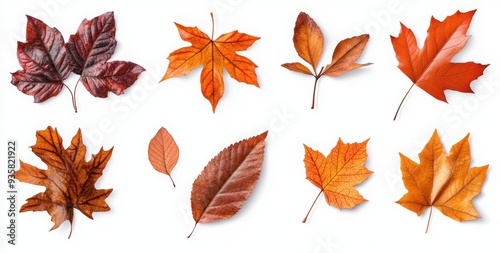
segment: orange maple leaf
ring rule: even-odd
[[[93,219],[92,212],[102,212],[111,210],[104,200],[111,194],[112,189],[95,189],[95,183],[101,175],[112,154],[112,149],[106,151],[102,149],[88,161],[85,160],[86,152],[86,148],[82,141],[81,131],[79,130],[73,138],[69,147],[64,149],[62,139],[56,130],[49,126],[46,130],[36,132],[37,140],[35,145],[31,147],[33,152],[48,166],[48,170],[43,170],[29,164],[20,161],[20,169],[16,171],[15,176],[19,181],[37,185],[44,186],[46,190],[33,196],[21,207],[20,212],[33,211],[46,211],[51,215],[51,219],[54,223],[52,230],[58,228],[64,221],[68,220],[72,226],[73,216],[73,208],[80,210],[88,218]]]
[[[320,77],[324,75],[333,77],[337,77],[352,70],[372,64],[370,63],[362,64],[356,63],[363,51],[369,39],[369,34],[363,34],[342,40],[337,45],[333,53],[331,63],[323,67],[317,72],[316,68],[321,57],[324,45],[324,37],[319,27],[315,22],[308,14],[301,12],[298,16],[295,24],[293,40],[295,48],[299,56],[311,66],[313,71],[299,62],[295,62],[282,64],[283,67],[289,70],[305,74],[314,76],[315,80],[313,92],[313,96],[311,109],[314,109],[315,103],[315,96],[317,84]]]
[[[402,24],[399,37],[390,37],[399,63],[398,67],[413,83],[402,100],[393,119],[395,120],[403,102],[411,89],[416,85],[435,98],[444,102],[447,102],[444,91],[448,89],[463,92],[474,93],[470,87],[470,83],[482,75],[484,70],[489,64],[485,65],[472,62],[460,63],[452,63],[451,61],[454,56],[463,49],[469,38],[466,34],[475,11],[475,10],[464,13],[458,12],[446,18],[441,22],[432,17],[428,31],[428,35],[421,50],[418,46],[413,31]]]
[[[191,43],[192,46],[181,48],[172,52],[168,57],[169,63],[168,68],[164,76],[160,82],[170,78],[188,74],[200,65],[203,65],[200,82],[203,96],[211,102],[213,112],[215,112],[216,107],[224,92],[223,69],[224,67],[230,76],[240,82],[254,85],[259,87],[255,70],[257,65],[247,58],[243,56],[236,54],[236,51],[245,50],[260,38],[236,31],[220,35],[216,40],[213,40],[214,20],[211,12],[212,22],[212,36],[210,37],[196,27],[188,27],[175,23],[179,31],[180,37],[184,40]]]
[[[420,154],[419,153],[420,164],[418,164],[407,157],[400,153],[401,163],[401,168],[404,184],[408,191],[397,203],[414,212],[419,216],[422,214],[427,207],[431,207],[426,232],[427,234],[433,206],[440,210],[443,214],[455,220],[459,221],[472,220],[480,217],[473,205],[472,199],[479,194],[486,176],[488,165],[469,169],[471,159],[470,154],[470,148],[468,140],[469,134],[452,147],[449,154],[445,154],[443,146],[436,131],[435,130],[432,136]]]
[[[340,209],[345,208],[351,208],[367,200],[361,196],[354,186],[364,181],[373,172],[368,170],[364,165],[367,158],[366,147],[368,140],[361,143],[345,143],[339,138],[337,144],[326,157],[318,151],[312,149],[305,144],[305,155],[304,160],[306,171],[306,178],[321,190],[317,196],[303,221],[306,222],[307,218],[319,196],[324,193],[327,203]]]

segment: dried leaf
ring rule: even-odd
[[[209,162],[194,182],[191,194],[191,203],[193,218],[196,223],[191,233],[188,238],[191,236],[198,223],[207,223],[229,218],[236,214],[252,192],[259,177],[264,159],[265,140],[267,135],[267,131],[259,135],[249,138],[233,144],[223,150]]]
[[[440,210],[443,214],[457,221],[473,220],[479,217],[479,215],[473,206],[472,199],[479,194],[486,176],[488,165],[479,167],[469,168],[471,159],[470,154],[470,148],[468,140],[469,134],[464,138],[452,147],[449,154],[445,154],[443,146],[436,131],[435,130],[432,136],[420,154],[419,153],[420,165],[402,154],[400,154],[401,162],[401,168],[404,184],[408,191],[397,203],[414,212],[420,216],[427,207],[431,207],[426,232],[427,234],[433,206]]]
[[[19,62],[23,69],[13,73],[11,83],[23,93],[34,96],[35,103],[40,103],[60,93],[62,87],[66,87],[71,94],[74,111],[77,112],[76,91],[78,83],[82,82],[89,92],[96,97],[107,97],[108,90],[118,95],[122,94],[124,90],[132,85],[145,69],[133,62],[117,61],[107,62],[113,54],[116,46],[115,33],[115,24],[113,12],[107,12],[91,20],[83,20],[76,34],[70,36],[69,42],[65,44],[61,33],[55,28],[48,27],[45,23],[35,18],[28,16],[26,35],[27,43],[18,42],[17,54]],[[82,75],[72,91],[63,81],[73,72]]]
[[[33,152],[47,165],[47,169],[40,169],[32,165],[20,161],[20,169],[16,171],[15,176],[19,181],[42,186],[46,188],[45,192],[39,193],[28,199],[26,203],[21,207],[20,212],[33,211],[47,211],[55,225],[50,230],[58,228],[64,221],[68,220],[72,226],[73,216],[73,208],[77,209],[89,218],[93,219],[92,212],[102,212],[111,210],[104,200],[111,194],[112,189],[95,189],[95,183],[102,174],[104,169],[112,154],[112,148],[107,151],[102,149],[88,161],[85,160],[86,148],[82,141],[81,131],[79,130],[73,138],[69,147],[64,150],[63,141],[56,130],[49,126],[46,130],[38,131],[36,135],[37,139],[36,144],[31,147]]]
[[[288,63],[282,64],[282,66],[292,71],[314,76],[315,80],[313,95],[313,99],[311,109],[315,107],[315,98],[316,88],[319,78],[324,75],[336,77],[354,69],[372,64],[371,63],[361,64],[356,63],[364,49],[369,39],[369,35],[365,34],[342,40],[336,47],[333,54],[331,63],[324,67],[322,67],[318,73],[316,68],[322,53],[324,44],[323,34],[318,26],[312,18],[308,14],[301,12],[298,16],[295,24],[293,40],[296,51],[301,58],[311,65],[313,71],[302,64],[298,62]]]
[[[71,35],[67,45],[68,50],[74,61],[76,66],[73,70],[74,73],[81,75],[80,80],[86,88],[93,96],[103,98],[107,97],[108,90],[118,95],[123,94],[124,90],[133,84],[144,70],[141,66],[131,62],[121,61],[108,61],[114,53],[117,42],[115,38],[116,27],[113,12],[107,12],[91,20],[84,19],[78,29],[77,33]]]
[[[451,62],[452,58],[463,49],[469,38],[466,34],[475,11],[475,10],[464,13],[458,11],[441,22],[432,17],[430,23],[426,40],[422,49],[418,47],[415,36],[412,30],[401,24],[401,30],[398,38],[391,36],[391,40],[399,63],[398,67],[413,83],[401,102],[394,117],[395,120],[402,104],[409,92],[415,85],[421,88],[436,99],[447,102],[444,91],[448,89],[463,92],[474,93],[470,87],[470,83],[482,75],[484,70],[489,64],[485,65],[471,62],[461,63],[455,63]]]
[[[245,50],[260,38],[236,31],[220,35],[216,40],[213,40],[213,14],[212,17],[212,37],[210,37],[196,27],[188,27],[175,23],[179,31],[180,36],[183,40],[191,43],[192,45],[188,47],[184,47],[174,51],[168,56],[169,64],[166,73],[160,82],[167,79],[189,74],[194,69],[203,64],[201,75],[201,89],[204,97],[210,101],[214,113],[218,102],[222,98],[224,90],[223,71],[224,67],[230,76],[240,82],[244,82],[259,87],[255,71],[256,65],[246,57],[236,54],[236,51]]]
[[[34,97],[34,102],[37,103],[43,102],[51,97],[58,95],[64,85],[63,81],[70,76],[73,67],[71,59],[66,49],[63,36],[56,28],[49,27],[41,21],[31,16],[27,16],[26,37],[26,43],[18,42],[17,54],[19,62],[23,69],[12,73],[12,79],[11,83],[18,88],[21,92]]]
[[[163,127],[158,130],[156,135],[152,138],[149,144],[148,153],[149,160],[152,165],[154,169],[161,173],[167,174],[170,178],[174,187],[176,186],[172,178],[171,173],[173,169],[177,163],[179,156],[179,149],[175,141],[168,131]]]
[[[305,223],[313,207],[322,192],[325,196],[327,203],[340,209],[345,208],[352,208],[357,205],[366,201],[353,186],[361,183],[368,178],[368,176],[374,172],[368,170],[364,165],[367,158],[366,147],[368,140],[361,143],[345,143],[339,138],[337,144],[330,152],[327,157],[318,151],[314,150],[306,145],[304,145],[305,151],[304,161],[306,170],[306,178],[313,184],[321,189],[308,212],[302,222]]]

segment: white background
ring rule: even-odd
[[[18,215],[17,246],[7,244],[6,172],[1,172],[0,231],[0,252],[105,252],[109,251],[146,252],[493,252],[499,252],[500,216],[498,162],[500,90],[498,47],[499,4],[493,1],[418,1],[392,0],[362,1],[266,1],[262,0],[172,1],[118,1],[34,0],[2,2],[0,10],[0,119],[0,163],[6,171],[7,139],[18,140],[18,158],[44,169],[46,167],[28,148],[35,143],[35,131],[56,126],[67,146],[78,128],[82,129],[89,156],[101,147],[114,149],[112,157],[96,188],[114,188],[107,201],[112,211],[94,214],[94,221],[75,211],[72,236],[68,241],[69,223],[65,222],[59,229],[47,232],[53,225],[47,212],[27,212]],[[16,56],[16,40],[25,41],[26,14],[40,18],[50,26],[59,28],[66,41],[84,18],[90,19],[108,11],[115,11],[118,45],[112,60],[131,60],[147,69],[122,96],[111,95],[105,99],[94,98],[80,84],[77,94],[79,112],[74,114],[68,90],[41,104],[32,104],[33,98],[23,94],[10,84],[11,73],[21,69]],[[424,234],[429,209],[421,217],[395,203],[406,191],[401,180],[398,151],[418,161],[417,155],[434,130],[438,129],[446,150],[470,132],[472,166],[491,164],[481,194],[472,201],[482,217],[478,220],[460,223],[434,211],[429,234]],[[431,16],[441,20],[459,10],[463,12],[478,8],[468,33],[473,37],[453,61],[473,61],[490,65],[472,87],[476,94],[446,92],[450,104],[438,101],[418,88],[412,90],[395,122],[391,120],[399,103],[412,82],[399,70],[389,36],[398,36],[401,22],[414,31],[420,44],[424,41]],[[243,54],[259,65],[256,71],[261,89],[237,82],[224,73],[226,89],[214,115],[209,102],[200,93],[200,67],[187,76],[158,83],[168,65],[166,58],[171,51],[190,44],[180,39],[174,23],[198,27],[209,35],[211,31],[210,11],[215,15],[215,36],[235,30],[262,37]],[[190,194],[192,182],[211,158],[231,143],[260,133],[269,129],[263,171],[254,191],[239,213],[228,220],[199,225],[191,238],[186,239],[194,224],[190,209]],[[301,222],[319,190],[305,179],[303,143],[327,154],[340,138],[346,142],[360,142],[369,138],[367,167],[375,173],[355,188],[369,201],[351,209],[339,210],[327,205],[322,196],[315,205],[307,223]],[[302,61],[295,52],[292,41],[295,20],[300,11],[308,13],[322,29],[326,44],[320,65],[327,65],[336,44],[342,39],[363,33],[370,33],[370,40],[359,62],[375,63],[337,78],[322,77],[319,84],[316,110],[309,110],[314,78],[287,70],[279,65],[286,62]],[[147,159],[148,142],[162,125],[168,129],[180,146],[180,159],[172,174],[178,186],[174,189],[168,177],[155,171]],[[18,182],[18,209],[28,198],[45,188]],[[77,75],[73,74],[66,82],[71,88],[77,82]]]

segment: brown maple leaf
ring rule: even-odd
[[[363,198],[354,187],[368,178],[373,172],[368,170],[364,165],[367,158],[366,147],[368,140],[361,143],[345,143],[339,138],[337,144],[326,157],[318,151],[314,150],[306,145],[304,145],[305,151],[304,161],[306,170],[306,178],[313,184],[321,189],[302,222],[305,223],[314,205],[322,193],[324,194],[328,204],[335,206],[340,209],[345,208],[351,208],[367,200]]]
[[[175,141],[168,131],[163,127],[158,130],[156,135],[152,138],[149,144],[148,151],[148,158],[154,169],[161,173],[167,174],[170,178],[174,187],[176,186],[171,175],[171,173],[177,162],[179,157],[179,149]]]
[[[260,38],[236,31],[220,35],[217,39],[213,40],[214,24],[213,14],[211,12],[212,22],[212,36],[210,37],[196,27],[188,27],[175,23],[179,31],[180,36],[183,40],[191,43],[192,45],[188,47],[184,47],[174,51],[168,56],[169,64],[165,74],[161,81],[171,78],[189,74],[194,69],[203,64],[200,81],[203,96],[211,102],[213,112],[215,112],[216,107],[224,92],[223,67],[232,78],[240,82],[244,82],[259,87],[255,70],[257,65],[247,58],[243,56],[236,54],[236,51],[245,50]]]
[[[231,145],[223,150],[208,163],[200,174],[196,179],[193,184],[191,195],[191,205],[193,218],[196,222],[192,232],[188,237],[189,238],[194,231],[198,223],[207,223],[229,218],[237,213],[252,192],[259,177],[262,167],[264,157],[265,141],[267,135],[267,131],[259,135],[238,142]]]
[[[20,169],[15,172],[15,178],[22,182],[43,186],[47,189],[33,196],[21,207],[20,212],[33,211],[47,211],[55,225],[50,230],[58,228],[67,219],[72,227],[73,207],[92,220],[92,212],[102,212],[111,210],[104,200],[111,194],[112,189],[95,189],[95,183],[102,174],[104,169],[112,154],[112,148],[107,151],[102,149],[88,161],[85,160],[86,148],[82,141],[80,129],[73,138],[69,147],[64,150],[63,141],[56,130],[49,126],[47,129],[36,133],[37,140],[35,145],[31,147],[33,152],[47,165],[47,169],[40,169],[32,165],[20,161]]]
[[[313,71],[311,72],[309,68],[298,62],[288,63],[282,64],[282,66],[292,71],[314,76],[315,78],[311,110],[315,105],[315,96],[317,84],[320,77],[324,75],[335,77],[339,76],[349,71],[368,65],[372,63],[360,64],[355,62],[360,56],[364,49],[369,39],[369,34],[364,34],[343,40],[338,43],[333,53],[331,63],[320,69],[319,74],[316,69],[323,50],[324,42],[323,35],[319,27],[315,22],[308,14],[301,12],[298,16],[295,24],[293,40],[296,51],[301,58],[311,65]]]
[[[401,30],[398,38],[391,36],[391,40],[399,63],[398,67],[413,83],[403,98],[397,110],[393,120],[395,120],[403,102],[410,91],[415,85],[421,88],[436,99],[447,102],[444,90],[454,90],[462,92],[474,93],[470,87],[470,83],[482,75],[484,70],[489,64],[485,65],[472,62],[460,63],[452,63],[451,61],[454,56],[463,49],[469,38],[466,34],[475,11],[475,10],[464,13],[458,12],[446,18],[441,22],[432,17],[429,27],[427,36],[422,49],[419,48],[414,34],[412,30],[401,24]]]
[[[436,131],[434,131],[433,135],[422,151],[419,155],[420,164],[418,164],[407,157],[400,153],[401,163],[401,168],[404,184],[408,191],[397,203],[414,212],[419,216],[429,207],[431,208],[427,225],[426,233],[427,233],[432,213],[432,207],[436,207],[445,215],[455,220],[459,221],[472,220],[480,217],[473,205],[472,199],[479,194],[486,176],[488,165],[479,167],[469,168],[471,159],[470,154],[470,148],[468,140],[469,134],[452,147],[449,154],[445,154],[443,146]]]
[[[23,69],[12,73],[11,83],[23,93],[34,96],[34,102],[39,103],[59,94],[63,87],[67,88],[71,95],[74,109],[77,113],[76,89],[80,81],[87,89],[94,97],[107,97],[109,90],[119,96],[136,81],[138,77],[145,69],[135,63],[123,61],[108,61],[113,54],[117,43],[115,37],[115,22],[113,12],[107,12],[91,20],[83,20],[75,34],[70,36],[69,42],[65,44],[59,29],[48,27],[44,22],[28,15],[28,20],[26,30],[26,43],[18,42],[17,54],[19,62]],[[72,91],[63,81],[68,78],[72,71],[81,76]]]

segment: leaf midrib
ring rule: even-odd
[[[258,142],[245,157],[238,165],[230,174],[210,200],[208,204],[204,207],[199,219],[195,221],[198,223],[202,218],[205,214],[208,208],[212,206],[211,205],[214,200],[219,194],[226,184],[231,181],[231,179],[235,173],[237,171],[240,169],[241,165],[245,163],[245,162],[251,154],[253,154],[257,146],[260,142]]]
[[[457,31],[464,23],[465,22],[463,19],[462,21],[455,29],[452,34],[453,35],[448,37],[446,41],[438,51],[438,52],[431,60],[424,69],[420,75],[416,79],[414,83],[418,83],[425,75],[430,68],[431,70],[431,67],[434,63],[437,57],[442,51]],[[419,55],[420,57],[423,51],[421,49]],[[453,54],[452,59],[454,56]],[[412,67],[413,69],[413,64]]]

